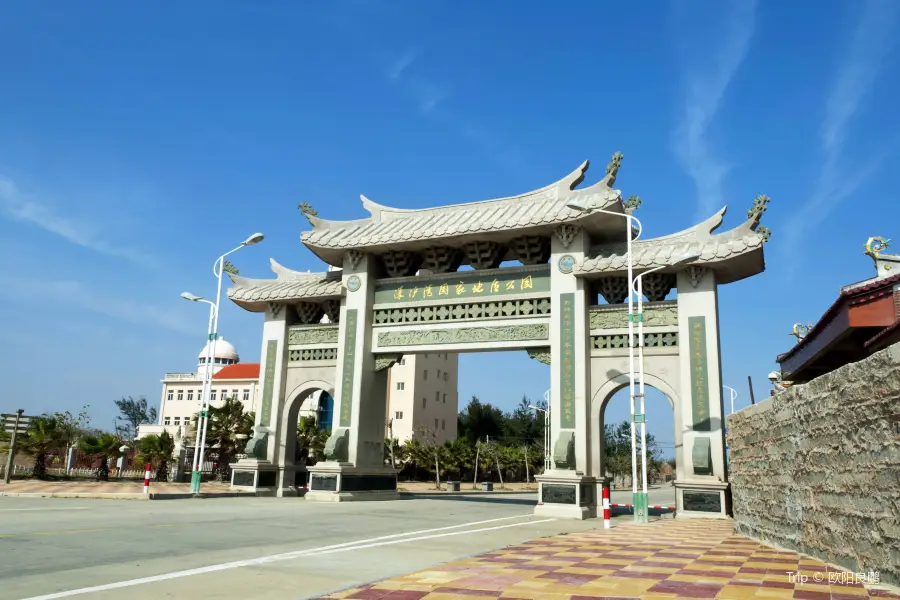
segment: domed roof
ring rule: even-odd
[[[220,337],[215,344],[215,354],[214,359],[228,359],[237,362],[239,361],[239,356],[233,345]],[[199,354],[197,359],[205,359],[208,351],[209,345],[213,343],[211,340],[207,344]]]

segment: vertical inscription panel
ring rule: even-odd
[[[693,431],[711,431],[710,410],[710,400],[708,374],[708,368],[706,336],[706,322],[704,316],[694,316],[688,318],[689,333],[690,372]]]
[[[269,427],[270,423],[272,404],[276,370],[276,363],[278,344],[277,340],[269,340],[266,346],[266,365],[264,377],[260,425]]]
[[[345,337],[343,347],[343,354],[340,408],[340,427],[351,427],[354,375],[356,354],[355,356],[358,314],[358,309],[347,309],[345,319]]]
[[[574,293],[565,293],[560,295],[560,358],[559,362],[560,376],[560,395],[561,405],[560,428],[565,429],[572,429],[576,427],[574,398],[575,390],[574,349],[575,326],[574,305]]]

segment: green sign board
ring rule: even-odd
[[[689,333],[690,373],[692,405],[693,431],[711,431],[710,410],[710,395],[709,390],[705,316],[695,316],[688,319]]]
[[[355,359],[355,350],[357,331],[357,309],[347,309],[345,319],[345,335],[343,349],[342,375],[340,403],[340,427],[351,427]]]
[[[559,362],[560,374],[560,393],[561,405],[560,428],[567,429],[574,429],[576,425],[574,397],[575,393],[574,347],[575,327],[574,293],[565,293],[560,295],[560,358]]]
[[[550,293],[550,272],[541,271],[537,273],[517,271],[506,273],[501,270],[495,270],[490,272],[478,271],[452,273],[448,276],[411,279],[403,282],[375,284],[374,300],[375,304],[482,298],[495,298],[517,294]]]
[[[265,368],[264,377],[260,424],[263,426],[270,426],[271,411],[275,379],[278,344],[277,340],[268,340],[266,347],[265,362],[266,366]]]

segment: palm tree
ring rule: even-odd
[[[305,465],[313,465],[317,462],[325,459],[324,450],[328,437],[328,432],[320,429],[314,416],[303,416],[298,420],[297,429],[297,451],[296,462]]]
[[[230,465],[238,453],[243,450],[242,446],[251,435],[255,418],[254,413],[245,412],[243,403],[235,397],[229,397],[224,399],[221,406],[210,406],[207,427],[207,448],[215,447],[217,452],[215,471],[216,480],[223,481],[230,480],[231,470]],[[197,414],[193,419],[193,424],[196,428]]]
[[[46,467],[47,455],[60,446],[60,431],[56,417],[43,415],[32,420],[27,433],[22,439],[21,447],[34,456],[34,463],[32,476],[39,479],[47,479]]]
[[[117,435],[103,432],[97,435],[86,435],[80,438],[77,444],[78,449],[100,460],[98,475],[102,480],[108,479],[108,462],[110,457],[117,458],[120,454],[119,448],[123,444],[123,440]]]
[[[155,481],[160,482],[164,482],[168,480],[168,466],[175,448],[175,439],[165,430],[159,435],[154,434],[146,436],[138,441],[139,452],[138,457],[139,462],[144,463],[150,463],[156,471]]]

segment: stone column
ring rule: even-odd
[[[551,373],[551,440],[552,470],[536,478],[539,482],[539,502],[534,514],[583,519],[596,516],[596,481],[590,476],[591,468],[589,411],[590,393],[589,310],[590,300],[584,280],[573,275],[574,266],[581,263],[588,251],[590,242],[586,233],[571,225],[562,225],[551,240],[551,301],[552,309],[550,323]]]
[[[383,466],[384,426],[387,408],[387,370],[376,371],[372,347],[374,290],[379,267],[375,256],[350,251],[344,261],[343,280],[346,294],[342,301],[339,325],[338,361],[335,379],[334,426],[326,447],[326,460],[309,468],[310,484],[305,499],[313,501],[384,500],[397,499],[396,470]]]
[[[717,293],[717,285],[714,271],[698,266],[693,266],[677,274],[678,312],[678,341],[680,360],[681,398],[676,410],[680,411],[682,426],[676,432],[676,501],[679,518],[702,517],[726,517],[730,512],[730,499],[725,462],[724,435],[724,412],[722,392]]]
[[[287,352],[287,330],[289,322],[289,308],[283,305],[270,303],[265,313],[260,364],[260,377],[262,385],[261,399],[255,415],[255,424],[252,438],[248,442],[246,451],[248,456],[235,464],[232,473],[232,488],[255,491],[258,495],[274,495],[278,489],[279,469],[283,470],[284,465],[277,465],[277,448],[285,436],[279,427],[281,412],[284,406],[285,387],[288,359]]]

